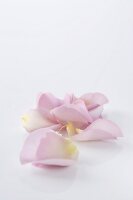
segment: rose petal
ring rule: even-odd
[[[67,159],[47,159],[42,161],[31,163],[35,166],[38,167],[43,168],[47,165],[60,166],[69,166],[75,164],[75,160]]]
[[[69,122],[72,122],[76,128],[80,128],[86,125],[90,122],[92,122],[92,119],[88,112],[88,111],[84,103],[80,101],[81,102],[79,102],[72,104],[65,104],[59,107],[52,110],[51,113],[55,116],[58,121],[65,124]]]
[[[117,137],[121,137],[122,135],[122,133],[118,126],[114,123],[108,120],[103,119],[99,119],[95,121],[84,130],[79,131],[79,133],[71,137],[75,140],[81,141],[94,140],[99,140],[112,139],[116,139]]]
[[[77,98],[73,95],[75,94],[66,94],[65,98],[64,99],[64,103],[66,104],[70,104],[77,100]]]
[[[88,109],[90,109],[94,107],[92,106],[101,105],[102,105],[108,102],[108,100],[105,95],[104,95],[100,93],[89,93],[85,94],[79,98],[82,99],[84,101]]]
[[[29,132],[30,132],[37,129],[45,127],[47,127],[55,125],[54,123],[49,120],[45,117],[44,116],[43,114],[36,109],[31,109],[33,110],[30,110],[25,114],[21,117],[23,118],[21,118],[23,127]]]
[[[63,101],[55,97],[50,93],[44,93],[40,94],[40,95],[37,102],[37,108],[40,109],[45,109],[50,110],[56,107],[61,105],[63,102]]]
[[[101,115],[103,111],[103,106],[99,106],[95,108],[94,108],[89,111],[89,115],[92,117],[93,121],[94,121],[101,117]]]
[[[73,164],[77,159],[78,155],[78,151],[76,146],[72,143],[70,139],[67,139],[62,136],[56,132],[54,131],[42,128],[42,129],[37,130],[30,134],[26,140],[20,155],[20,160],[22,164],[31,163],[32,163],[39,166],[39,165],[43,166],[44,165],[52,165],[67,166]]]

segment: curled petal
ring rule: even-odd
[[[55,125],[52,122],[45,117],[44,116],[42,113],[35,109],[31,110],[30,110],[25,114],[23,115],[21,119],[23,127],[29,132],[33,131],[40,128],[52,126]]]
[[[66,94],[65,98],[64,99],[64,103],[66,104],[70,104],[76,101],[78,99],[73,95],[75,94]]]
[[[78,134],[77,134],[71,137],[75,140],[81,141],[94,140],[99,140],[112,139],[116,139],[117,137],[121,137],[122,135],[122,133],[118,126],[112,122],[108,120],[103,119],[99,119],[95,121],[84,130],[78,130]]]
[[[79,98],[82,99],[84,101],[88,109],[91,109],[97,106],[100,106],[108,102],[108,100],[105,95],[104,95],[100,93],[89,93],[85,94]]]
[[[103,111],[103,106],[99,106],[90,110],[89,111],[89,115],[92,117],[93,121],[94,121],[101,117],[101,115]]]
[[[42,128],[42,129],[37,130],[30,134],[26,140],[21,152],[20,159],[20,160],[22,164],[31,163],[37,166],[53,165],[64,166],[68,166],[72,164],[77,160],[78,156],[78,151],[76,146],[72,142],[70,139],[67,139],[62,136],[56,132],[54,131]]]
[[[80,128],[85,126],[88,125],[89,122],[92,122],[92,119],[88,112],[88,111],[85,105],[81,100],[80,102],[79,102],[72,104],[65,104],[61,106],[59,106],[59,107],[52,110],[51,112],[59,122],[66,124],[66,123],[71,122],[73,123],[75,127]]]
[[[63,101],[55,97],[50,93],[44,93],[40,94],[40,95],[37,102],[37,108],[40,109],[45,109],[50,110],[61,105],[63,102]]]

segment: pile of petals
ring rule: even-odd
[[[36,108],[29,110],[26,114],[22,116],[22,122],[23,126],[29,133],[24,144],[21,152],[20,159],[22,164],[31,163],[36,166],[43,167],[47,165],[68,166],[74,164],[78,158],[78,151],[77,147],[74,142],[75,141],[105,140],[112,139],[116,139],[122,136],[121,131],[117,125],[109,120],[103,118],[102,116],[103,108],[104,104],[108,103],[108,99],[104,95],[100,93],[91,93],[85,94],[78,98],[71,94],[67,94],[63,100],[56,97],[50,93],[42,93],[37,100]]]

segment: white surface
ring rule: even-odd
[[[66,200],[70,199],[99,200],[133,200],[133,94],[133,9],[133,1],[129,0],[110,0],[106,1],[92,0],[52,0],[1,0],[0,5],[0,111],[0,198],[2,200],[43,200]],[[49,169],[41,170],[30,166],[22,167],[19,162],[19,154],[25,135],[20,123],[19,118],[21,114],[35,103],[36,94],[41,91],[51,91],[56,95],[62,97],[67,92],[74,92],[78,95],[91,91],[97,91],[105,93],[110,100],[110,104],[106,106],[105,113],[109,119],[113,120],[121,126],[125,137],[113,142],[96,142],[80,143],[80,149],[81,151],[78,165],[68,168],[58,169]]]

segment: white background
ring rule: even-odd
[[[133,85],[133,0],[0,0],[0,200],[64,200],[73,199],[82,200],[133,200]],[[41,91],[49,91],[62,98],[66,92],[73,92],[77,95],[81,95],[82,93],[99,91],[105,93],[110,100],[110,104],[106,106],[104,114],[110,119],[114,120],[122,129],[124,137],[116,141],[104,142],[88,142],[80,144],[80,159],[76,166],[68,168],[44,169],[38,169],[31,166],[21,166],[19,162],[19,153],[25,137],[25,131],[21,128],[20,117],[23,112],[35,105],[36,95]]]

